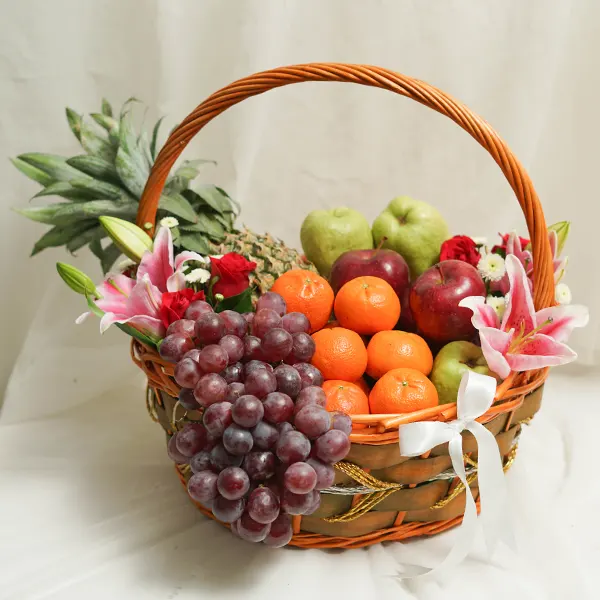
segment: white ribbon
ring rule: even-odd
[[[458,565],[468,554],[477,530],[477,513],[475,500],[468,484],[463,459],[462,439],[461,432],[468,429],[478,442],[478,479],[481,507],[481,517],[484,536],[489,555],[492,553],[498,541],[504,534],[501,516],[505,509],[507,495],[501,457],[495,438],[491,432],[475,420],[489,409],[493,402],[496,389],[496,379],[467,370],[461,380],[457,400],[457,420],[448,423],[440,422],[417,422],[400,426],[399,431],[400,455],[407,457],[415,457],[423,454],[439,444],[448,443],[453,468],[465,487],[465,511],[461,528],[454,546],[441,564],[434,568],[417,567],[419,571],[407,577],[434,573]]]

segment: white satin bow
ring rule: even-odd
[[[457,399],[457,420],[448,423],[438,422],[418,422],[400,426],[399,431],[400,455],[414,457],[422,455],[437,445],[448,442],[449,452],[454,470],[466,488],[466,498],[465,511],[462,524],[456,543],[442,563],[433,569],[424,567],[408,577],[428,574],[457,565],[467,556],[477,531],[477,513],[475,501],[467,481],[463,460],[462,439],[461,432],[468,429],[478,442],[478,482],[480,495],[482,527],[487,548],[490,556],[503,533],[502,529],[503,525],[500,518],[505,509],[507,495],[501,457],[494,435],[481,424],[475,420],[489,409],[493,402],[496,389],[496,380],[491,377],[468,371],[462,376]]]

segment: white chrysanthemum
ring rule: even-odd
[[[500,255],[491,253],[483,256],[479,262],[477,268],[484,280],[491,281],[499,281],[506,273],[505,261]]]
[[[174,217],[170,216],[169,216],[162,218],[160,221],[160,225],[162,226],[170,229],[175,227],[179,225],[179,221]]]
[[[486,246],[488,243],[488,241],[486,237],[473,237],[472,239],[474,243],[478,246]]]
[[[211,279],[211,274],[207,269],[198,268],[191,271],[185,275],[185,280],[191,283],[200,283],[202,284],[206,282]]]
[[[507,301],[505,297],[488,296],[486,299],[486,304],[490,305],[495,311],[499,319],[503,318],[506,308],[506,303]]]
[[[572,296],[570,288],[565,283],[559,283],[555,289],[555,298],[558,303],[562,305],[570,304],[572,300]]]

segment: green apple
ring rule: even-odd
[[[460,382],[464,373],[469,370],[485,375],[496,376],[489,369],[480,347],[468,341],[455,341],[444,345],[435,358],[430,378],[437,390],[440,404],[456,402]]]
[[[329,210],[316,210],[309,213],[302,223],[300,235],[302,247],[307,259],[314,263],[321,275],[328,277],[333,264],[340,255],[348,250],[373,249],[373,239],[370,226],[365,217],[358,211],[345,207],[339,207]]]
[[[448,227],[444,219],[437,209],[427,203],[405,196],[401,196],[392,200],[385,210],[374,221],[372,231],[377,246],[383,241],[382,247],[394,250],[403,256],[409,266],[412,280],[416,279],[420,274],[439,261],[441,243],[450,237]]]

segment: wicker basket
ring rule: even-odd
[[[311,516],[294,517],[294,535],[291,544],[302,547],[359,547],[389,540],[398,540],[441,532],[461,522],[465,503],[465,490],[452,471],[447,444],[435,447],[426,455],[416,458],[400,457],[398,443],[398,427],[403,424],[426,420],[450,421],[456,418],[456,404],[452,403],[408,414],[390,415],[354,415],[352,420],[367,427],[351,435],[352,447],[346,459],[337,465],[336,484],[347,484],[353,494],[321,493],[321,507]],[[555,298],[551,254],[543,211],[529,177],[509,149],[488,124],[460,103],[428,84],[382,68],[360,65],[317,63],[280,68],[256,74],[228,85],[205,100],[173,131],[157,158],[141,199],[137,221],[138,225],[154,224],[159,199],[170,169],[187,144],[208,122],[231,106],[274,88],[305,81],[347,82],[383,88],[419,102],[451,118],[487,150],[502,170],[522,207],[530,234],[534,261],[534,302],[537,310],[550,306]],[[495,436],[507,470],[516,455],[516,444],[523,423],[528,422],[540,407],[544,381],[548,371],[544,369],[510,375],[498,388],[494,405],[479,419]],[[202,415],[183,411],[177,402],[179,388],[172,378],[173,366],[160,358],[156,352],[135,341],[132,345],[132,358],[148,375],[147,405],[150,414],[171,436],[182,419],[198,421]],[[468,432],[463,434],[464,459],[471,472],[468,480],[473,490],[477,489],[476,468],[477,455],[474,437]],[[188,466],[177,466],[179,476],[184,485],[190,475]],[[212,518],[212,513],[200,506],[203,513]]]

